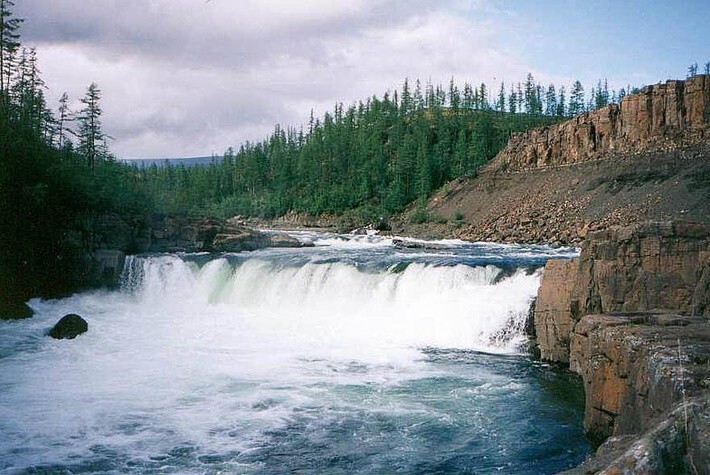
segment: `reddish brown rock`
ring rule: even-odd
[[[673,149],[699,142],[710,137],[710,75],[699,75],[682,81],[670,80],[663,84],[647,86],[637,93],[624,97],[619,104],[611,104],[603,108],[582,114],[562,123],[513,135],[506,146],[487,167],[492,170],[515,171],[553,166],[559,166],[595,160],[605,160],[621,153],[638,153],[644,151]]]
[[[581,374],[585,390],[585,430],[595,447],[611,437],[594,457],[572,473],[672,473],[710,473],[710,446],[706,440],[710,431],[708,416],[710,380],[710,287],[709,283],[710,225],[683,222],[651,222],[589,233],[578,260],[548,262],[539,291],[534,319],[542,358],[569,363],[571,370]]]
[[[576,322],[584,315],[618,312],[631,312],[664,309],[683,314],[710,316],[710,226],[696,223],[672,222],[650,222],[589,233],[578,260],[552,260],[548,262],[538,294],[535,315],[535,324],[540,352],[543,359],[560,362],[568,362],[570,337]]]
[[[567,363],[569,357],[569,346],[571,333],[578,318],[579,310],[579,302],[577,297],[576,282],[579,269],[579,259],[554,259],[547,262],[544,271],[544,279],[538,293],[535,308],[535,331],[542,359]]]
[[[651,222],[591,233],[583,245],[578,280],[578,288],[582,289],[580,315],[596,313],[643,311],[654,309],[671,309],[680,313],[710,316],[708,285],[710,246],[710,226],[697,223],[669,222]]]

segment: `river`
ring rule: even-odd
[[[120,289],[91,291],[56,300],[30,300],[35,318],[0,323],[0,473],[551,473],[579,464],[589,451],[582,429],[583,394],[580,381],[567,372],[534,360],[528,354],[524,328],[529,305],[536,293],[545,261],[552,257],[573,257],[575,249],[438,241],[419,248],[400,248],[389,238],[298,233],[297,238],[314,242],[314,248],[270,249],[238,254],[183,254],[131,256],[127,260]],[[73,340],[52,340],[44,334],[65,313],[78,313],[89,321],[89,331]]]

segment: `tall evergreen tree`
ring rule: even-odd
[[[564,117],[566,113],[566,90],[563,84],[560,88],[557,102],[556,117]]]
[[[94,170],[98,160],[104,157],[105,153],[103,145],[106,137],[102,131],[101,122],[102,111],[99,103],[101,95],[101,91],[95,83],[91,83],[84,97],[81,101],[84,106],[80,112],[78,118],[79,126],[78,137],[79,139],[78,150],[85,158],[90,169]]]
[[[59,100],[59,105],[58,110],[59,116],[57,120],[57,125],[58,147],[63,148],[65,144],[65,138],[67,130],[67,124],[70,118],[70,114],[68,102],[69,102],[68,94],[65,91],[61,96]]]
[[[505,110],[506,103],[505,90],[505,86],[504,82],[501,82],[501,83],[496,104],[496,110],[502,112],[506,111]]]
[[[514,89],[512,83],[508,99],[508,109],[510,113],[515,114],[518,110],[517,104],[518,106],[517,94]]]
[[[5,106],[9,105],[9,98],[7,97],[11,83],[11,78],[15,61],[16,54],[20,45],[19,38],[20,36],[18,31],[23,19],[15,17],[11,9],[14,5],[13,0],[0,0],[0,99],[2,102],[0,106]]]
[[[574,116],[584,112],[585,107],[584,100],[584,89],[580,81],[576,80],[573,85],[570,93],[570,97],[568,109],[568,113],[570,116]]]
[[[557,96],[554,84],[550,84],[547,89],[545,100],[545,115],[551,116],[555,116],[557,113]]]

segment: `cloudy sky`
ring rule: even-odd
[[[111,148],[118,157],[177,157],[222,154],[227,147],[264,138],[276,125],[297,126],[306,123],[312,107],[320,115],[338,102],[349,103],[399,87],[406,77],[446,84],[452,76],[458,82],[495,84],[522,81],[529,71],[541,82],[567,86],[577,78],[588,88],[607,77],[611,86],[641,85],[685,76],[689,64],[710,62],[710,3],[706,0],[662,1],[630,0],[239,0],[15,0],[15,14],[26,19],[22,29],[23,45],[36,47],[52,105],[64,90],[77,102],[92,81],[103,90],[104,130],[114,138]]]

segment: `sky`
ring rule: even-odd
[[[21,31],[23,46],[36,48],[50,106],[55,109],[60,94],[68,92],[75,110],[92,81],[102,90],[103,130],[113,138],[110,148],[118,158],[178,157],[220,155],[228,148],[265,138],[276,125],[298,127],[307,123],[312,108],[319,117],[338,102],[348,105],[401,87],[405,78],[438,84],[485,82],[496,91],[501,83],[522,82],[530,72],[540,83],[570,86],[578,78],[588,90],[600,79],[607,79],[611,87],[640,86],[685,76],[689,65],[697,62],[701,70],[710,59],[710,1],[582,0],[84,0],[15,0],[14,14],[25,19]]]

